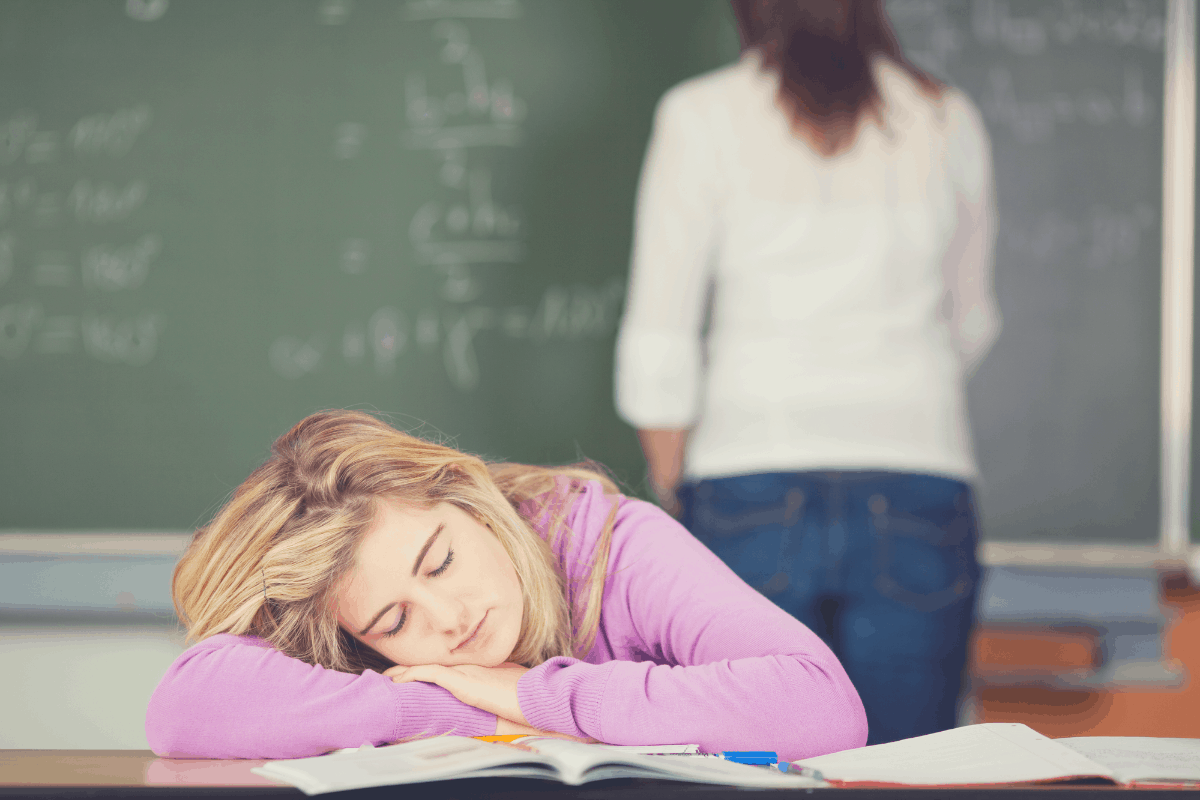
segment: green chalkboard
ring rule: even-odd
[[[270,441],[306,414],[328,406],[384,411],[397,424],[491,457],[550,464],[595,457],[637,491],[644,471],[634,433],[616,417],[612,402],[612,350],[626,276],[636,182],[656,100],[672,84],[737,57],[737,38],[725,3],[684,0],[4,0],[0,6],[0,236],[0,529],[186,529],[200,522],[266,454]]]
[[[710,0],[0,0],[0,337],[0,529],[185,529],[197,523],[263,458],[272,439],[305,414],[324,407],[363,407],[490,457],[549,463],[596,457],[639,492],[644,468],[633,433],[612,410],[611,358],[627,268],[636,181],[656,100],[671,84],[734,59],[738,44],[727,3]],[[993,141],[999,214],[996,285],[1006,329],[968,390],[979,463],[984,535],[990,539],[1152,541],[1158,536],[1158,413],[1164,0],[1095,0],[1085,5],[1027,0],[888,0],[886,6],[913,60],[969,92],[981,109]]]
[[[887,6],[905,48],[916,62],[967,91],[979,106],[992,139],[999,221],[995,282],[1005,330],[967,389],[981,476],[979,485],[985,536],[1000,540],[1153,543],[1159,536],[1159,417],[1162,167],[1165,5],[1164,0],[1090,0],[1084,4],[1033,0],[888,0]]]

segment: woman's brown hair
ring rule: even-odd
[[[943,85],[906,59],[885,13],[882,0],[731,0],[741,39],[742,51],[757,50],[763,68],[780,74],[779,101],[792,118],[793,128],[825,156],[834,155],[853,144],[859,121],[867,114],[879,118],[882,102],[873,63],[877,57],[885,57],[911,76],[922,90],[932,98],[940,97]]]

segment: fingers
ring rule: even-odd
[[[403,683],[417,681],[439,684],[444,686],[444,681],[453,679],[454,668],[437,665],[420,665],[407,667],[393,667],[384,674],[389,674],[395,683]]]

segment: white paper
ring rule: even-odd
[[[1153,737],[1072,737],[1059,739],[1055,741],[1110,769],[1121,782],[1200,782],[1200,739]]]
[[[800,765],[818,770],[826,780],[921,785],[955,785],[1034,782],[1076,777],[1113,777],[1111,771],[1020,723],[983,723],[874,746],[865,747],[798,761]]]

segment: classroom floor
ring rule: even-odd
[[[1162,583],[1163,604],[1172,619],[1166,633],[1164,655],[1181,663],[1188,677],[1182,688],[1098,693],[1061,691],[1033,688],[986,688],[980,691],[973,707],[973,722],[1021,722],[1052,738],[1071,736],[1127,736],[1200,737],[1200,588],[1182,576],[1168,576]],[[976,669],[995,669],[1006,664],[1039,664],[1067,669],[1089,665],[1093,651],[1083,635],[1067,633],[1039,635],[984,630],[977,634],[974,651]]]

